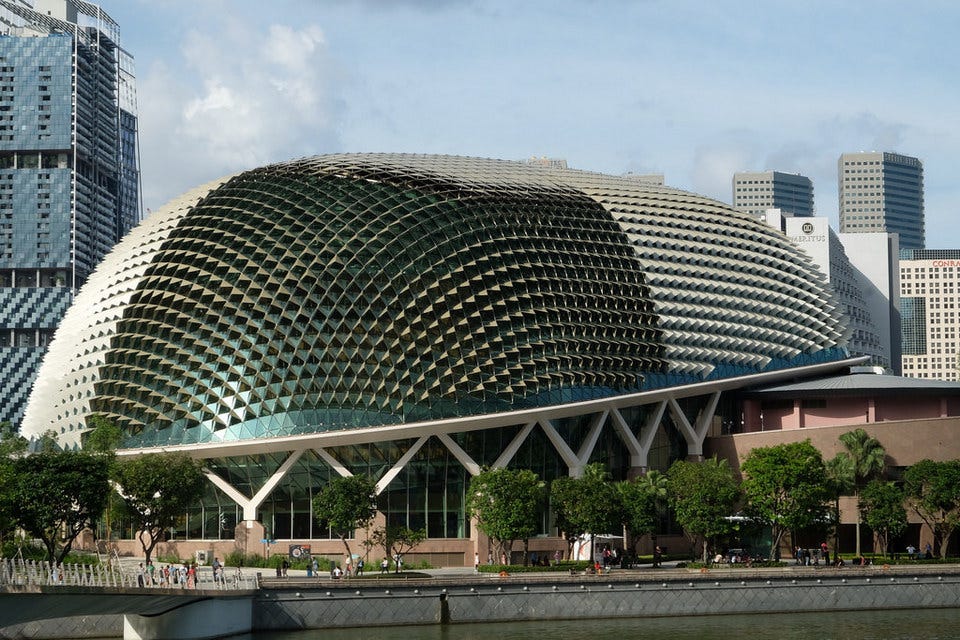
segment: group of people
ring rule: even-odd
[[[806,566],[823,564],[830,565],[830,552],[827,544],[825,541],[820,544],[819,548],[811,549],[807,548],[795,547],[795,558],[797,564]]]
[[[350,556],[346,556],[342,567],[336,563],[331,563],[330,578],[333,579],[348,578],[352,576],[360,577],[364,574],[365,564],[363,558],[358,558],[354,561]],[[313,570],[317,571],[317,563],[315,559],[313,562]],[[316,574],[319,578],[319,573]]]
[[[166,564],[158,569],[151,560],[146,563],[140,562],[137,569],[137,582],[139,587],[157,586],[172,587],[176,586],[189,589],[196,588],[197,578],[197,565],[193,563],[186,563],[179,565]]]
[[[910,559],[933,559],[932,545],[928,542],[925,547],[922,556],[918,549],[911,544],[906,547],[906,551]]]

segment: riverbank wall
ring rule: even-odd
[[[683,570],[648,570],[616,572],[602,576],[523,574],[505,577],[474,575],[426,578],[361,580],[268,579],[249,601],[251,631],[293,630],[396,625],[422,625],[509,621],[606,618],[611,617],[634,618],[701,615],[754,614],[811,611],[865,611],[887,609],[960,608],[960,567],[891,568],[804,569],[690,572]],[[129,615],[125,631],[124,615],[49,620],[0,629],[0,638],[36,639],[57,638],[131,637]],[[175,618],[186,613],[178,610],[165,614],[171,619],[154,621],[168,628],[178,628]]]
[[[447,624],[505,621],[742,614],[754,614],[809,611],[862,611],[886,609],[960,608],[960,572],[919,573],[878,569],[874,570],[773,571],[688,573],[676,570],[653,578],[649,572],[614,574],[607,576],[568,576],[549,578],[526,576],[478,579],[455,583],[396,585],[380,589],[367,587],[303,589],[265,588],[255,606],[253,621],[255,630],[286,630],[344,625]]]

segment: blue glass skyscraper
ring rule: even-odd
[[[119,27],[99,6],[78,0],[37,0],[32,4],[0,0],[0,422],[19,423],[41,357],[75,292],[106,253],[140,218],[136,104],[132,57],[119,47]]]

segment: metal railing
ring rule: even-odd
[[[196,571],[194,580],[181,579],[179,567],[167,576],[161,567],[155,569],[152,580],[138,569],[113,562],[109,564],[92,564],[66,563],[52,567],[48,562],[19,558],[0,558],[0,586],[18,586],[33,587],[49,585],[61,585],[99,587],[140,588],[151,589],[156,588],[218,590],[241,590],[258,589],[257,574],[249,570],[245,575],[239,568],[225,568],[218,579],[210,567],[201,567]]]

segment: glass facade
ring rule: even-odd
[[[109,36],[93,28],[81,28],[22,6],[13,6],[0,28],[0,256],[0,307],[9,311],[0,314],[0,393],[6,400],[0,407],[0,420],[20,424],[28,394],[51,335],[59,324],[77,289],[116,242],[139,220],[139,176],[137,168],[135,106],[120,119],[116,30],[108,28]],[[7,277],[23,271],[33,272],[31,277]],[[102,27],[110,20],[97,8]],[[132,87],[131,72],[124,77]],[[126,133],[121,143],[121,126]]]
[[[28,413],[28,435],[55,429],[67,443],[82,432],[90,415],[100,414],[122,426],[125,449],[186,447],[237,493],[245,517],[256,516],[274,539],[319,539],[330,533],[310,516],[314,493],[343,469],[382,481],[381,506],[388,523],[426,529],[432,539],[469,537],[464,495],[475,468],[500,464],[532,470],[546,483],[598,461],[619,481],[635,472],[634,464],[664,470],[689,449],[678,423],[696,424],[707,399],[677,401],[682,418],[655,404],[620,407],[615,429],[604,424],[610,409],[579,410],[577,403],[611,402],[630,394],[845,359],[843,317],[821,274],[795,246],[768,226],[707,198],[633,180],[502,161],[436,156],[346,154],[308,158],[247,171],[192,193],[144,221],[110,253],[77,297],[47,355]],[[221,496],[210,496],[185,518],[185,536],[204,536],[238,517]],[[270,441],[270,452],[224,458],[232,446],[254,450]],[[552,533],[550,512],[544,509],[540,533]],[[258,493],[268,482],[277,484],[262,501]],[[440,426],[444,421],[468,425],[462,430]],[[642,446],[630,440],[649,427]]]

